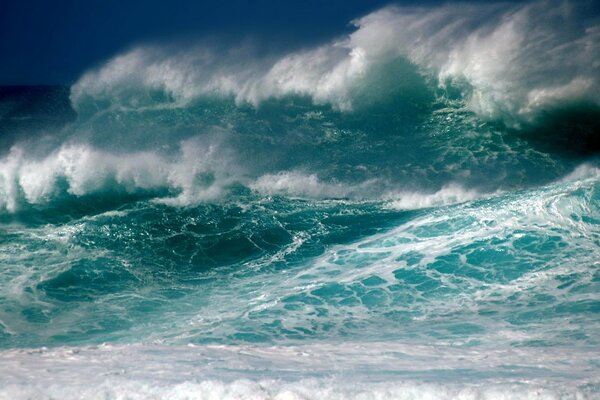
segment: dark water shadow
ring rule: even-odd
[[[544,152],[561,156],[569,159],[584,158],[600,154],[600,106],[587,102],[583,102],[544,111],[533,123],[522,128],[517,134],[526,140],[534,147]]]

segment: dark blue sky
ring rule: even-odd
[[[213,40],[235,42],[252,39],[267,49],[289,48],[321,42],[352,30],[349,21],[391,3],[387,0],[197,0],[0,0],[0,85],[31,84],[71,84],[86,70],[137,44],[160,41]],[[445,0],[397,0],[403,4],[418,5],[439,3]],[[598,0],[581,0],[596,16],[599,6]]]
[[[184,38],[213,37],[233,41],[250,37],[273,46],[295,46],[328,39],[350,29],[349,21],[390,3],[385,0],[278,0],[258,0],[252,1],[230,0],[209,1],[153,0],[134,1],[116,0],[56,0],[0,0],[0,84],[69,84],[76,80],[85,70],[138,43],[175,40]]]

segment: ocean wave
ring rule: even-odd
[[[476,184],[466,184],[458,179],[425,185],[420,188],[403,188],[404,181],[374,176],[361,179],[341,179],[334,176],[322,177],[323,171],[301,168],[283,169],[267,172],[242,159],[239,151],[230,142],[231,134],[217,130],[216,134],[203,134],[190,137],[170,146],[167,152],[159,148],[140,151],[109,151],[81,141],[69,140],[48,153],[26,152],[24,145],[14,145],[6,156],[0,159],[0,208],[12,213],[31,206],[40,207],[52,206],[62,199],[75,199],[97,194],[116,197],[122,194],[131,194],[138,198],[154,199],[169,205],[190,206],[201,202],[226,200],[240,185],[261,196],[279,195],[310,199],[348,199],[356,201],[385,201],[391,208],[414,209],[454,204],[492,196],[502,192],[502,181],[495,188],[483,190]],[[583,163],[570,177],[583,176],[581,170],[589,174],[596,170],[594,164]],[[419,167],[411,166],[418,175],[424,173]],[[410,174],[411,170],[401,170],[402,174]],[[435,176],[431,167],[426,172]],[[269,148],[256,151],[267,152]],[[449,163],[445,168],[453,168]]]
[[[11,88],[0,101],[0,271],[0,398],[95,398],[416,399],[599,398],[600,261],[600,79],[598,19],[587,15],[591,2],[542,0],[524,3],[431,5],[427,7],[389,6],[353,21],[353,32],[317,46],[272,53],[259,47],[178,44],[138,46],[87,72],[71,87]]]
[[[253,177],[235,162],[235,157],[217,141],[209,141],[205,138],[194,138],[180,143],[180,150],[175,154],[168,155],[150,151],[120,154],[115,154],[96,149],[90,145],[76,144],[64,145],[43,159],[29,159],[21,147],[14,147],[6,157],[0,160],[0,208],[11,213],[34,206],[39,207],[56,206],[56,202],[65,198],[69,200],[99,194],[110,197],[118,197],[123,193],[149,199],[173,206],[192,206],[201,202],[226,200],[236,186],[246,186],[260,196],[289,196],[293,198],[316,199],[348,199],[356,201],[385,201],[390,208],[413,209],[453,204],[472,200],[494,194],[467,188],[455,183],[448,184],[436,191],[401,191],[394,188],[395,184],[383,179],[370,179],[360,182],[345,182],[337,180],[322,180],[317,174],[293,170],[263,174]]]
[[[119,107],[134,110],[146,107],[182,107],[199,97],[208,96],[233,97],[238,104],[248,103],[257,107],[267,99],[295,95],[308,96],[317,104],[329,104],[342,111],[349,111],[361,104],[361,98],[379,96],[369,91],[392,86],[400,87],[397,96],[403,96],[429,79],[431,91],[462,92],[462,102],[471,110],[486,119],[500,120],[513,127],[534,122],[549,111],[583,101],[600,106],[600,66],[597,62],[600,39],[600,27],[585,15],[585,3],[546,0],[515,5],[507,4],[484,5],[466,4],[416,8],[390,6],[353,21],[356,30],[349,35],[312,49],[265,57],[254,56],[248,49],[230,49],[224,53],[205,46],[186,50],[155,47],[140,47],[113,59],[97,70],[88,72],[72,88],[71,97],[76,109],[83,112],[89,102],[94,108]],[[419,70],[423,78],[418,78],[406,68],[388,71],[395,76],[384,85],[371,84],[381,76],[381,67],[399,58],[407,60]]]
[[[48,207],[66,199],[81,199],[91,195],[127,196],[126,201],[143,198],[183,206],[230,199],[231,193],[249,192],[261,196],[278,195],[311,199],[343,199],[387,202],[390,208],[414,209],[459,203],[550,183],[565,175],[598,151],[599,98],[598,27],[584,16],[585,4],[547,0],[520,4],[472,4],[413,7],[389,6],[354,21],[355,32],[317,47],[288,53],[263,56],[249,48],[150,46],[136,48],[85,74],[71,89],[71,100],[79,118],[63,127],[13,136],[0,159],[0,209],[13,213],[21,209]]]
[[[388,207],[395,209],[408,210],[455,204],[470,201],[484,197],[496,196],[499,192],[483,193],[475,189],[466,188],[461,185],[454,183],[447,184],[435,192],[419,191],[402,191],[390,189],[390,184],[376,179],[368,180],[355,185],[339,182],[325,182],[319,179],[316,174],[306,174],[296,171],[286,171],[281,173],[263,175],[249,185],[252,188],[263,194],[291,196],[309,198],[348,198],[358,200],[384,201]]]
[[[597,171],[540,188],[499,194],[456,205],[409,212],[389,201],[307,200],[274,196],[247,198],[242,201],[178,208],[145,201],[57,224],[51,222],[6,228],[7,241],[0,259],[7,272],[0,283],[6,307],[0,311],[0,340],[28,345],[61,343],[62,332],[75,325],[86,344],[118,339],[171,344],[306,341],[326,337],[332,340],[368,337],[372,340],[448,343],[456,345],[596,345],[598,339],[585,333],[599,328],[594,315],[598,308],[598,237],[600,216]]]
[[[217,140],[196,137],[180,143],[180,150],[175,156],[171,156],[149,151],[124,154],[106,152],[84,144],[65,144],[42,159],[28,158],[23,148],[15,146],[6,157],[0,160],[0,207],[10,212],[16,212],[20,206],[48,204],[65,196],[80,197],[96,193],[104,193],[115,196],[119,193],[145,193],[151,197],[156,197],[165,191],[172,197],[169,201],[175,204],[189,204],[221,198],[227,186],[234,182],[235,167],[230,164],[227,151],[222,151]]]
[[[456,328],[462,333],[469,332],[469,340],[478,343],[528,343],[538,341],[545,343],[561,343],[567,338],[573,344],[580,329],[595,329],[596,323],[586,319],[587,311],[593,312],[598,303],[595,295],[598,248],[592,237],[597,237],[599,216],[596,179],[561,182],[539,189],[502,195],[448,208],[439,208],[381,233],[329,248],[324,254],[284,280],[270,283],[267,291],[249,303],[254,306],[247,316],[251,325],[276,319],[294,310],[282,324],[286,332],[301,323],[305,329],[347,335],[366,320],[377,320],[378,331],[368,333],[377,338],[388,328],[396,336],[409,340],[447,337],[451,343],[463,343],[452,333]],[[546,321],[530,326],[529,322],[544,314]],[[570,321],[568,332],[554,318]]]
[[[485,197],[490,197],[499,194],[499,192],[489,193],[482,193],[475,189],[469,189],[454,183],[449,183],[434,193],[412,192],[396,192],[388,193],[385,197],[391,199],[388,207],[407,210],[443,206],[471,201]]]

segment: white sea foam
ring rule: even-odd
[[[66,385],[51,384],[45,388],[24,385],[20,386],[13,385],[3,388],[4,399],[18,400],[23,399],[96,399],[109,400],[118,399],[137,400],[156,399],[185,400],[327,400],[421,400],[520,400],[524,399],[547,400],[574,400],[597,399],[597,393],[590,394],[578,388],[568,385],[556,388],[548,388],[545,383],[540,384],[510,385],[497,384],[486,386],[482,385],[462,386],[449,384],[445,385],[416,382],[397,382],[374,384],[358,384],[354,382],[324,382],[316,380],[302,380],[290,383],[266,379],[254,381],[245,379],[227,383],[218,380],[202,381],[195,381],[163,386],[154,382],[138,382],[115,378],[109,378],[92,388],[88,385],[71,383]]]
[[[416,209],[455,204],[474,200],[480,198],[496,195],[500,192],[490,193],[482,193],[474,189],[466,188],[456,183],[452,183],[442,187],[441,189],[433,193],[417,192],[390,192],[383,197],[391,199],[387,206],[398,209]]]
[[[376,184],[375,180],[366,181],[359,184],[351,184],[339,182],[325,182],[319,178],[316,174],[309,174],[298,171],[283,171],[276,174],[266,174],[261,176],[249,185],[251,188],[263,194],[274,195],[274,194],[313,198],[343,198],[347,197],[360,198],[362,193],[363,198],[368,198],[368,192],[371,191]]]
[[[171,104],[183,105],[195,98],[208,95],[231,96],[239,103],[247,102],[256,105],[268,98],[297,94],[310,96],[315,103],[329,103],[342,110],[353,109],[353,89],[378,66],[398,57],[405,58],[419,67],[424,75],[434,77],[442,87],[452,84],[464,88],[469,108],[485,118],[501,119],[511,126],[535,119],[539,112],[565,103],[585,101],[600,105],[600,27],[593,21],[585,20],[580,3],[546,0],[515,5],[456,4],[431,7],[388,7],[353,21],[357,29],[349,35],[315,48],[267,58],[252,57],[250,52],[232,48],[224,54],[204,47],[174,52],[166,48],[150,47],[139,48],[114,58],[98,70],[88,72],[72,88],[72,100],[76,106],[87,98],[108,99],[114,106],[141,107],[149,101],[147,90],[161,90],[167,92]]]
[[[375,179],[368,180],[360,183],[328,182],[322,180],[315,174],[308,174],[297,171],[286,171],[275,174],[267,174],[261,176],[250,184],[251,188],[263,194],[271,195],[276,194],[309,198],[346,198],[362,200],[384,200],[389,208],[402,209],[408,210],[455,204],[469,201],[498,194],[500,192],[488,193],[482,193],[474,189],[466,188],[456,183],[449,183],[438,190],[430,192],[426,191],[393,190],[389,189],[391,185],[387,182]]]
[[[199,202],[219,200],[227,195],[231,186],[235,184],[245,185],[259,195],[280,195],[312,199],[347,199],[359,201],[385,201],[390,208],[403,209],[415,209],[456,204],[497,195],[502,191],[486,192],[451,181],[438,188],[406,189],[391,181],[373,178],[360,181],[345,181],[321,178],[316,172],[295,169],[263,174],[239,162],[238,157],[227,144],[228,133],[220,132],[214,135],[210,134],[199,135],[180,142],[178,151],[166,154],[159,150],[131,152],[111,152],[80,142],[69,141],[43,157],[28,154],[22,145],[15,145],[5,157],[0,159],[0,210],[15,212],[23,205],[42,205],[66,195],[77,197],[104,192],[122,192],[154,196],[159,201],[173,205],[193,205]],[[564,180],[586,179],[598,176],[598,169],[590,164],[583,164]]]
[[[348,82],[364,71],[364,55],[361,49],[348,49],[339,42],[326,46],[276,59],[260,60],[256,58],[241,57],[235,49],[224,55],[207,48],[195,48],[189,52],[173,54],[163,49],[149,47],[139,48],[110,60],[106,65],[98,70],[86,73],[71,89],[71,98],[76,107],[88,97],[110,100],[114,106],[137,109],[148,105],[151,101],[146,90],[163,90],[170,96],[163,101],[180,107],[197,97],[211,95],[234,97],[237,103],[247,102],[256,105],[270,97],[279,97],[291,94],[309,95],[318,103],[330,102],[341,108],[350,108],[347,90]]]
[[[593,366],[597,351],[593,349],[557,348],[551,350],[521,348],[517,349],[479,348],[462,349],[439,346],[416,346],[394,342],[371,343],[349,342],[342,345],[320,344],[297,346],[153,346],[143,345],[11,350],[2,352],[0,368],[0,398],[15,400],[32,398],[41,399],[61,398],[66,399],[86,398],[93,399],[294,399],[459,399],[463,400],[498,399],[586,399],[599,398],[593,386],[597,381]],[[506,375],[504,370],[509,364],[514,374]],[[452,374],[454,368],[461,373]]]
[[[592,164],[584,163],[576,168],[570,173],[560,180],[563,182],[567,182],[574,181],[585,180],[600,181],[600,168]]]

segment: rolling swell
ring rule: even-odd
[[[11,319],[2,318],[6,343],[33,346],[37,344],[92,343],[120,340],[158,340],[164,343],[247,342],[315,339],[323,336],[359,340],[366,333],[373,340],[399,339],[428,344],[431,340],[479,344],[500,343],[550,345],[596,345],[594,315],[597,311],[597,248],[600,243],[597,170],[582,172],[584,179],[567,181],[539,189],[425,211],[398,211],[393,204],[294,200],[280,198],[245,200],[243,204],[203,205],[182,209],[142,203],[61,224],[7,229],[3,261],[7,267],[3,291],[11,295],[4,300]],[[236,292],[236,302],[228,301],[231,291]],[[152,315],[152,329],[148,330],[148,315]],[[47,324],[43,330],[33,329],[40,324]]]

